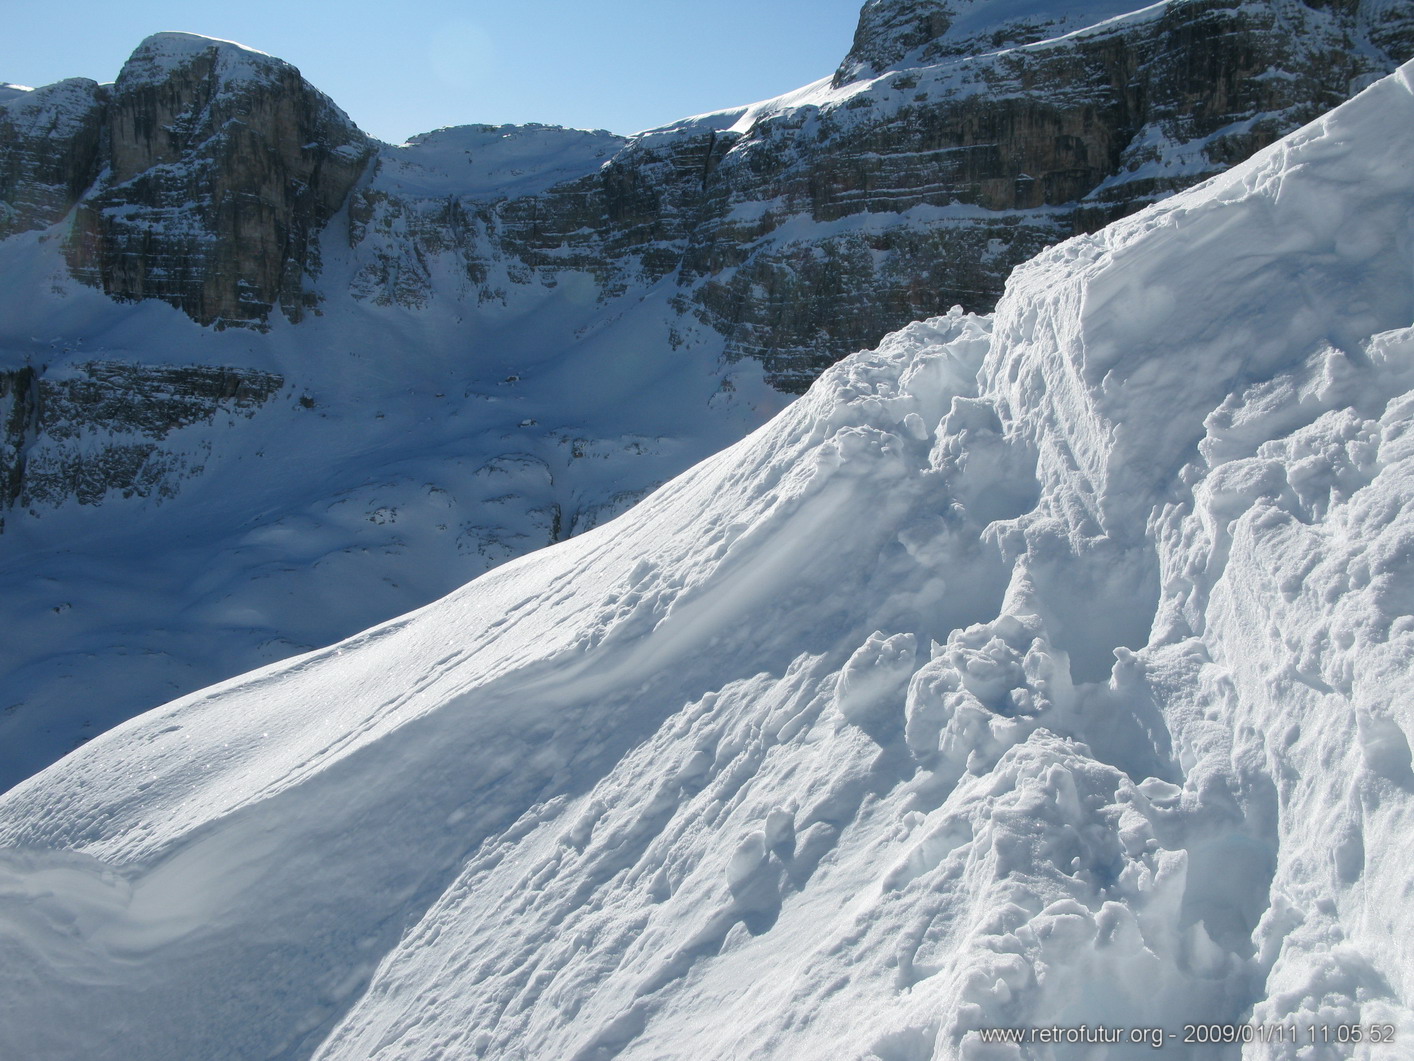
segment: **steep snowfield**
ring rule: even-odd
[[[1228,174],[1105,231],[1058,246],[1016,273],[994,320],[954,315],[914,325],[836,367],[770,424],[665,486],[620,519],[489,573],[444,600],[343,643],[188,696],[107,733],[0,799],[0,961],[6,1048],[14,1057],[422,1059],[441,1058],[1055,1058],[1157,1056],[1148,1042],[1098,1047],[984,1044],[983,1028],[1058,1026],[1181,1031],[1183,1023],[1255,1021],[1300,1037],[1228,1047],[1170,1045],[1165,1057],[1403,1058],[1414,1040],[1409,673],[1414,643],[1414,64]],[[1393,1029],[1395,1044],[1326,1045],[1350,1024]]]

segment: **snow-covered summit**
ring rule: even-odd
[[[97,83],[88,78],[70,78],[35,89],[0,85],[0,112],[7,124],[29,135],[47,135],[57,138],[72,135],[72,127],[81,122],[92,108]]]
[[[1414,796],[1407,689],[1414,660],[1414,169],[1414,65],[1220,178],[1096,234],[1067,241],[1016,272],[993,320],[958,313],[913,325],[836,366],[768,426],[676,479],[617,521],[501,568],[435,604],[348,641],[184,698],[102,736],[0,799],[0,969],[11,1045],[24,1057],[348,1059],[496,1058],[968,1058],[1028,1056],[983,1038],[1001,1028],[1087,1027],[1126,1038],[1054,1057],[1153,1057],[1149,1030],[1232,1023],[1293,1030],[1240,1052],[1295,1061],[1338,1028],[1380,1029],[1356,1056],[1393,1061],[1414,1034],[1414,908],[1405,902]]]
[[[139,84],[164,82],[175,71],[201,58],[213,58],[221,79],[268,78],[274,72],[295,69],[283,60],[237,42],[185,32],[165,31],[148,36],[138,45],[124,65],[115,84],[121,88]]]
[[[614,155],[628,139],[602,130],[582,130],[535,124],[518,125],[471,125],[444,128],[414,136],[406,144],[383,150],[386,165],[380,173],[379,186],[404,195],[459,196],[492,201],[499,196],[540,194],[560,183],[584,177]]]

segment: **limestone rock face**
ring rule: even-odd
[[[79,201],[67,252],[74,272],[118,299],[157,298],[179,307],[202,324],[262,323],[276,304],[296,320],[312,299],[306,279],[318,271],[316,236],[343,203],[372,151],[366,138],[333,103],[284,62],[234,44],[166,32],[145,40],[127,63],[101,109],[105,144],[102,179]]]
[[[862,78],[877,76],[891,69],[922,66],[949,58],[983,55],[1056,38],[1132,12],[1137,6],[1130,0],[868,0],[863,6],[853,46],[833,78],[836,87]]]
[[[100,506],[107,496],[164,498],[174,496],[182,479],[201,473],[200,458],[165,452],[162,444],[173,431],[194,424],[211,423],[219,413],[247,416],[279,392],[284,382],[279,375],[255,370],[203,365],[145,365],[129,362],[91,361],[52,374],[32,367],[0,372],[0,531],[5,508],[56,507],[71,499],[81,505]]]
[[[29,446],[39,431],[39,395],[36,374],[32,367],[17,370],[0,372],[0,423],[3,427],[3,439],[0,443],[0,509],[8,509],[20,498],[25,482],[25,466]],[[0,518],[0,529],[4,520]]]
[[[781,110],[755,121],[712,174],[719,208],[686,260],[685,277],[701,272],[692,300],[725,335],[733,355],[760,357],[783,389],[801,390],[825,365],[908,321],[954,305],[989,311],[1012,268],[1049,243],[1099,226],[1223,170],[1333,106],[1370,78],[1414,54],[1405,22],[1411,7],[1330,6],[1287,0],[1258,5],[1218,0],[1170,3],[1058,37],[1049,36],[1089,17],[1080,5],[1046,5],[1047,19],[1010,21],[992,32],[977,24],[988,5],[875,1],[865,6],[855,47],[840,72],[854,78],[817,106]],[[815,238],[782,237],[806,216]],[[760,219],[746,231],[728,219],[751,211]],[[1111,14],[1108,4],[1090,4],[1090,17]],[[918,43],[945,22],[941,36]]]
[[[30,91],[3,86],[11,91],[0,96],[0,238],[24,231],[48,227],[62,219],[98,176],[104,107],[109,92],[88,79],[75,78]]]
[[[921,47],[945,36],[953,21],[955,13],[952,7],[943,0],[867,0],[862,9],[852,48],[836,73],[834,81],[837,86],[880,71]]]

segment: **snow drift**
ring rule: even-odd
[[[1414,631],[1414,65],[1216,180],[1096,234],[1058,246],[1016,272],[993,320],[956,314],[913,325],[836,367],[768,426],[676,479],[617,521],[493,571],[443,600],[351,640],[183,698],[100,737],[0,800],[0,959],[9,1049],[18,1057],[420,1059],[443,1058],[970,1058],[1155,1056],[1149,1039],[1103,1047],[989,1044],[990,1029],[1065,1026],[1182,1033],[1185,1022],[1250,1022],[1263,1033],[1245,1046],[1171,1046],[1181,1057],[1394,1057],[1413,1040],[1414,906],[1407,901],[1414,785],[1407,690]],[[1388,1028],[1395,1042],[1336,1046],[1334,1028]]]

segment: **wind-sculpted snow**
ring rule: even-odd
[[[0,967],[10,1048],[23,1057],[416,1059],[435,1058],[1115,1058],[1156,1056],[1153,1034],[1182,1036],[1184,1023],[1255,1023],[1247,1046],[1168,1046],[1168,1056],[1236,1058],[1404,1057],[1414,1036],[1408,840],[1414,800],[1407,691],[1414,641],[1414,66],[1218,179],[1106,230],[1056,247],[1015,274],[993,320],[956,313],[910,326],[833,368],[770,424],[666,485],[618,520],[495,570],[441,601],[348,641],[178,700],[100,737],[0,800]],[[1061,1027],[1122,1037],[1106,1047],[988,1043],[993,1029]],[[1358,1025],[1394,1042],[1335,1045],[1336,1029]]]

